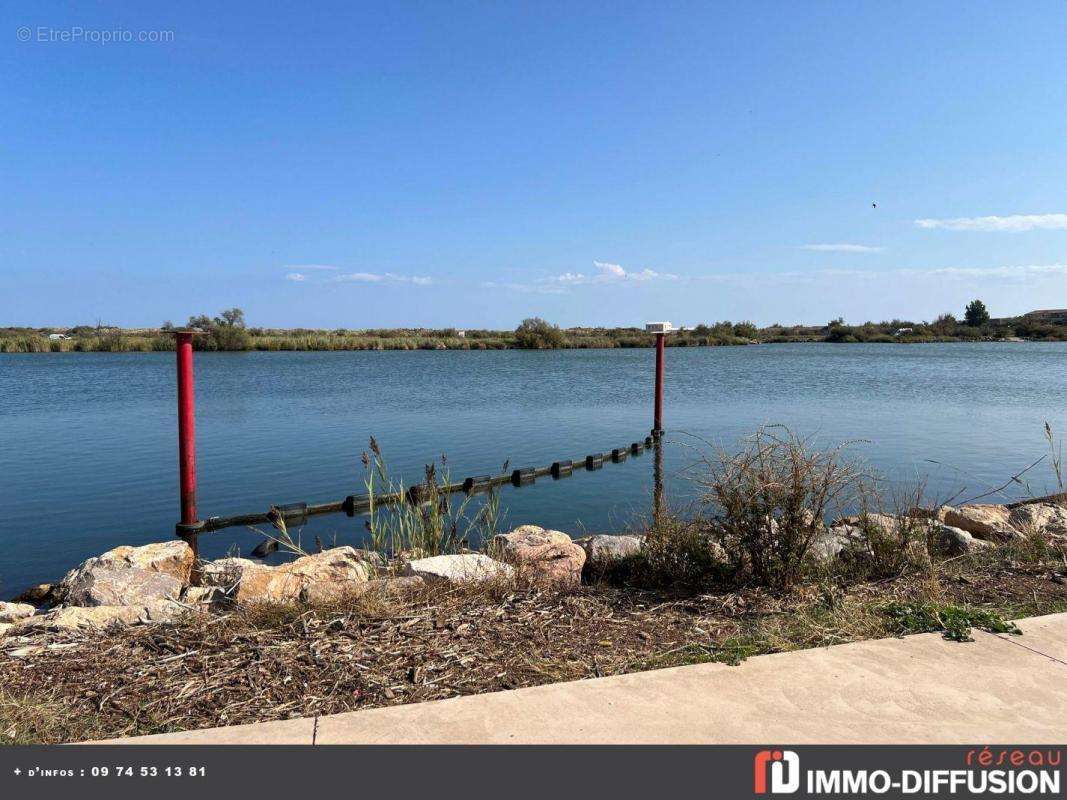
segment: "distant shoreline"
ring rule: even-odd
[[[545,348],[524,348],[512,343],[484,345],[473,343],[438,342],[431,345],[421,344],[415,346],[388,343],[348,346],[323,346],[292,344],[280,346],[271,343],[241,348],[203,348],[203,352],[251,353],[273,352],[278,353],[310,352],[378,352],[428,351],[551,350],[597,350],[652,349],[655,344],[569,344]],[[1064,343],[1057,339],[1028,339],[1016,337],[1011,339],[1003,338],[964,339],[960,338],[940,338],[885,341],[864,341],[836,342],[823,339],[799,339],[770,341],[718,342],[666,341],[669,348],[737,347],[755,345],[767,346],[797,344],[819,345],[862,344],[904,345],[985,343],[1020,344],[1040,342]],[[174,352],[174,346],[144,346],[139,343],[124,342],[116,346],[89,344],[61,347],[51,345],[37,349],[0,349],[0,355],[47,355],[61,353],[137,353]]]
[[[232,308],[213,318],[206,315],[191,317],[187,327],[200,332],[193,340],[194,349],[205,351],[323,351],[565,349],[652,348],[657,337],[643,328],[559,327],[537,317],[525,319],[514,331],[448,328],[342,329],[277,329],[246,326],[242,309]],[[719,322],[671,329],[665,341],[668,347],[737,346],[755,344],[805,343],[872,343],[901,344],[967,342],[1067,341],[1067,311],[1037,311],[1017,318],[991,319],[981,306],[983,316],[975,319],[968,309],[969,325],[946,313],[932,322],[888,321],[849,325],[840,317],[822,326],[773,325],[760,328],[751,322]],[[0,353],[103,352],[173,352],[175,326],[168,323],[158,328],[122,328],[103,325],[60,328],[0,328]]]

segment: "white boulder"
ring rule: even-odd
[[[462,583],[476,581],[484,581],[502,578],[510,578],[515,574],[512,566],[478,553],[465,554],[444,555],[414,560],[407,563],[404,569],[405,575],[419,577],[428,582]]]
[[[20,622],[22,620],[33,616],[36,610],[34,606],[26,603],[4,602],[0,602],[0,624],[7,624]]]
[[[87,564],[65,580],[65,603],[70,606],[106,606],[139,605],[161,600],[177,600],[183,588],[180,581],[169,574],[131,567],[115,568],[105,566],[99,561]]]

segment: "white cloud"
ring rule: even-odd
[[[340,274],[336,278],[337,281],[348,282],[379,282],[384,280],[384,276],[378,274],[363,272]]]
[[[315,264],[299,264],[297,265],[287,265],[288,269],[308,271],[312,270],[317,271],[336,271],[340,269],[339,267],[331,265]]]
[[[1044,214],[1042,215],[1022,215],[971,217],[939,219],[929,218],[915,220],[915,225],[924,229],[940,229],[957,231],[1000,232],[1018,232],[1034,230],[1067,230],[1067,214]]]
[[[799,247],[803,250],[822,252],[868,253],[872,253],[883,252],[885,248],[878,246],[870,246],[857,244],[841,243],[834,244],[806,244]]]
[[[648,268],[630,272],[618,264],[594,261],[595,271],[591,273],[569,272],[532,281],[528,283],[488,281],[481,284],[482,288],[503,289],[519,292],[546,294],[564,294],[575,286],[604,285],[621,285],[641,283],[657,280],[676,280],[679,276],[668,273],[661,273]],[[388,272],[382,273],[360,272],[344,272],[328,277],[331,282],[382,284],[408,284],[414,286],[434,286],[438,282],[430,276],[404,275]],[[302,272],[293,272],[285,276],[290,280],[301,281],[312,279]],[[301,269],[337,269],[326,265],[304,265]]]
[[[604,276],[615,278],[624,278],[628,275],[623,267],[617,264],[605,263],[607,262],[594,261],[594,265],[600,272]]]
[[[562,293],[572,286],[605,285],[619,285],[635,282],[645,282],[655,280],[675,280],[679,276],[668,273],[662,273],[646,268],[639,271],[628,271],[620,265],[606,262],[594,261],[595,273],[591,274],[568,272],[559,275],[541,279],[532,284],[510,283],[493,283],[484,285],[520,291],[557,294]]]
[[[383,273],[355,272],[341,274],[335,277],[335,281],[346,282],[387,283],[403,283],[421,286],[433,285],[433,279],[425,276],[408,276],[391,273]]]

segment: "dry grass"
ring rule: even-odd
[[[826,516],[852,504],[867,478],[863,465],[841,453],[847,444],[822,451],[781,425],[760,428],[736,454],[718,448],[714,456],[703,456],[698,462],[695,483],[703,489],[705,501],[721,534],[719,538],[736,572],[748,572],[758,584],[784,589],[797,583],[813,542],[820,533]]]
[[[57,742],[142,734],[324,714],[708,661],[734,663],[756,654],[828,645],[901,633],[900,624],[884,611],[889,603],[923,603],[932,608],[980,609],[1011,617],[1067,610],[1067,588],[1062,577],[1062,552],[1041,555],[1007,549],[940,563],[929,573],[906,573],[889,580],[851,584],[823,581],[776,593],[764,588],[712,589],[681,595],[614,585],[605,581],[562,595],[504,582],[448,589],[430,586],[405,595],[372,593],[345,601],[312,607],[256,607],[213,618],[193,617],[182,623],[85,634],[53,634],[42,643],[75,644],[67,649],[44,650],[24,660],[0,653],[0,742]]]

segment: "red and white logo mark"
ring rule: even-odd
[[[754,793],[759,794],[766,794],[768,790],[767,777],[770,772],[770,793],[793,793],[799,789],[800,783],[799,757],[796,752],[787,750],[762,750],[756,753],[754,760]]]

